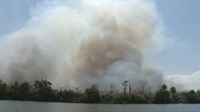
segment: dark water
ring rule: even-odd
[[[167,104],[163,105],[151,104],[85,104],[65,103],[54,103],[40,102],[20,101],[4,101],[0,100],[0,112],[200,112],[200,105],[198,104]]]

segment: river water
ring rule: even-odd
[[[59,103],[45,102],[41,102],[21,101],[12,101],[0,100],[0,112],[200,112],[200,105],[198,104],[86,104],[68,103]]]

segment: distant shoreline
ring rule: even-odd
[[[15,101],[31,101],[44,102],[67,103],[100,104],[199,104],[200,102],[200,90],[194,91],[196,90],[177,92],[175,87],[172,87],[168,90],[167,85],[163,84],[159,90],[155,93],[147,92],[146,93],[145,88],[139,88],[138,91],[126,91],[126,87],[124,88],[124,92],[121,93],[113,91],[112,89],[109,91],[99,91],[98,86],[97,84],[93,84],[90,88],[86,88],[84,92],[80,92],[78,88],[76,88],[76,91],[63,89],[53,89],[52,87],[52,83],[46,80],[40,79],[42,80],[36,80],[34,84],[32,85],[28,83],[30,82],[24,82],[20,83],[16,80],[13,84],[9,85],[1,80],[0,81],[0,101],[2,100]]]

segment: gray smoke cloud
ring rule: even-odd
[[[1,39],[2,53],[0,59],[1,68],[0,77],[7,82],[12,82],[16,80],[33,82],[37,79],[43,78],[53,82],[54,86],[70,88],[78,87],[83,88],[88,87],[94,83],[98,83],[101,90],[108,89],[110,84],[115,85],[116,89],[122,90],[122,81],[130,79],[133,90],[143,86],[148,88],[150,85],[153,91],[157,90],[159,86],[163,84],[163,76],[161,72],[146,66],[144,57],[145,53],[153,51],[159,46],[162,37],[161,22],[155,7],[153,3],[140,1],[136,2],[98,2],[94,1],[90,2],[40,2],[31,12],[31,18],[23,28],[10,34],[4,35]]]

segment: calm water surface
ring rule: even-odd
[[[151,104],[85,104],[65,103],[55,103],[41,102],[21,101],[4,101],[0,100],[0,112],[200,112],[200,105],[198,104],[178,104],[180,105],[174,104],[167,104],[163,105]]]

